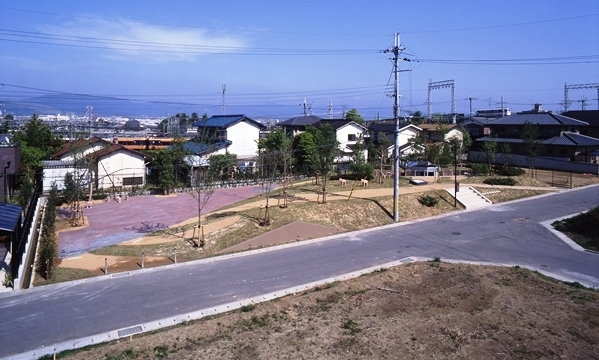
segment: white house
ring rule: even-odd
[[[58,152],[52,156],[55,160],[43,161],[44,172],[43,187],[44,192],[50,191],[53,182],[59,190],[64,189],[64,179],[67,173],[71,173],[75,181],[79,182],[81,186],[88,187],[91,181],[92,189],[116,189],[120,191],[123,187],[144,186],[146,169],[145,155],[136,151],[127,149],[123,146],[94,138],[84,140],[78,140],[67,144]]]
[[[422,150],[412,145],[413,139],[419,135],[422,131],[421,128],[412,124],[405,125],[400,125],[399,132],[399,153],[401,157],[416,153]],[[384,134],[390,144],[388,148],[388,157],[392,159],[393,157],[395,142],[395,124],[391,123],[380,123],[378,124],[374,123],[369,125],[370,138],[374,141],[379,141],[379,137]]]
[[[238,159],[251,159],[255,158],[258,150],[257,143],[260,135],[260,131],[266,129],[266,126],[243,115],[215,115],[205,120],[201,120],[193,124],[198,128],[198,134],[205,134],[204,138],[217,140],[221,142],[229,142],[226,146],[221,147],[211,154],[224,154],[228,153],[237,155]]]
[[[428,134],[429,139],[439,142],[443,141],[447,142],[454,138],[459,140],[461,142],[463,139],[463,131],[458,125],[454,124],[422,124],[418,126]]]
[[[335,159],[335,163],[344,163],[351,162],[354,147],[358,141],[363,141],[367,134],[367,128],[353,121],[344,119],[323,119],[314,125],[317,127],[327,124],[331,126],[335,130],[336,138],[339,143],[340,156]],[[367,158],[367,150],[365,148],[364,153],[365,161]]]

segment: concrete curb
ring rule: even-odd
[[[165,328],[214,315],[221,314],[236,310],[245,306],[264,302],[309,290],[318,286],[327,285],[335,282],[348,280],[383,269],[399,266],[409,263],[431,261],[430,258],[419,257],[413,256],[352,272],[296,286],[278,291],[191,312],[140,324],[133,325],[127,328],[118,329],[82,338],[67,341],[50,346],[40,348],[23,353],[14,355],[6,358],[13,360],[23,360],[36,359],[42,356],[56,354],[67,350],[71,350],[114,340],[125,339],[134,335]],[[495,263],[483,261],[469,261],[450,259],[441,259],[441,263],[464,264],[484,266],[519,267],[538,272],[546,276],[562,281],[570,282],[574,280],[551,272],[530,266],[508,263]],[[595,288],[585,283],[584,287]]]

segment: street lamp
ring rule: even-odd
[[[454,141],[454,187],[455,185],[454,192],[454,207],[458,208],[457,207],[457,192],[459,192],[459,185],[457,181],[457,141]]]

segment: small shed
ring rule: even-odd
[[[411,161],[406,164],[406,170],[410,172],[412,176],[432,176],[436,177],[439,172],[439,167],[428,161],[421,160],[419,161]]]

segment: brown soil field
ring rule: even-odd
[[[160,331],[58,355],[58,359],[86,360],[101,359],[505,359],[509,358],[534,359],[599,359],[599,293],[569,284],[560,283],[525,269],[445,263],[441,261],[416,262],[385,270],[381,270],[346,282],[336,283],[272,301],[242,308],[233,312],[196,321]]]

